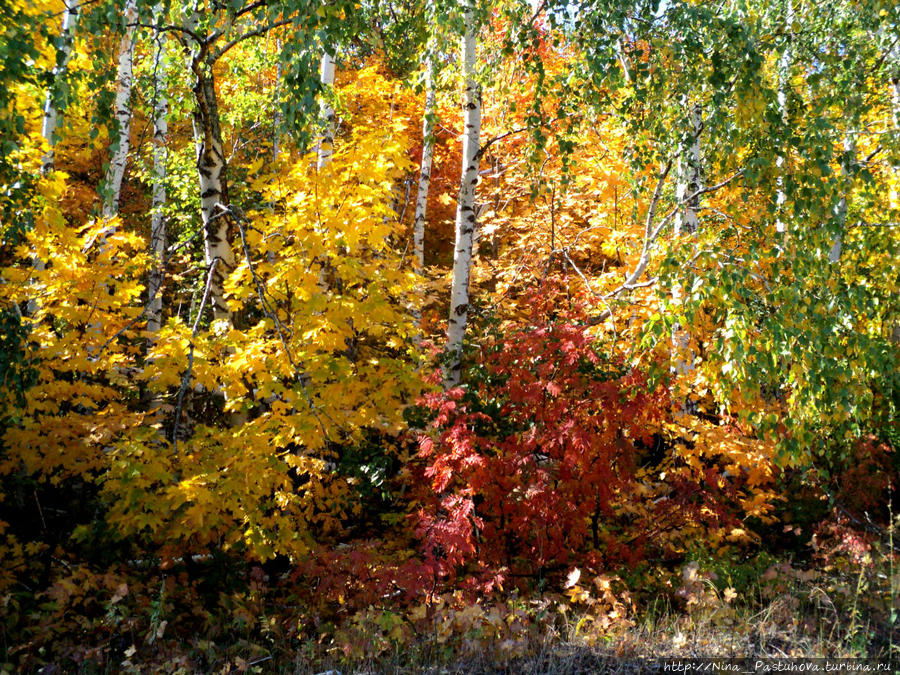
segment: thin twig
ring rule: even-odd
[[[295,20],[292,18],[280,20],[266,25],[254,30],[249,31],[238,36],[227,43],[220,49],[214,53],[212,60],[216,61],[236,45],[249,38],[265,34],[274,29],[291,23]]]
[[[569,264],[581,278],[588,290],[605,305],[607,309],[605,313],[612,322],[612,330],[614,339],[613,344],[615,346],[618,340],[617,330],[615,324],[612,309],[607,300],[602,294],[595,292],[587,278],[584,274],[574,262],[570,256],[567,247],[559,250],[563,255]]]
[[[197,336],[201,317],[210,294],[213,276],[215,268],[220,259],[217,257],[212,260],[209,269],[205,290],[192,330],[191,340],[189,344],[188,366],[182,378],[181,386],[178,395],[172,432],[173,446],[174,451],[177,455],[178,447],[178,429],[183,407],[183,400],[190,378],[193,366],[195,346],[194,342]]]
[[[305,372],[302,363],[296,362],[288,345],[285,335],[285,328],[276,311],[267,300],[264,287],[256,272],[252,259],[249,247],[246,240],[246,235],[241,216],[232,210],[233,221],[237,226],[240,234],[243,252],[263,310],[266,316],[272,320],[277,332],[285,354],[291,366],[312,414],[319,426],[326,441],[331,441],[324,424],[306,386],[309,375]],[[328,418],[334,425],[334,420]]]

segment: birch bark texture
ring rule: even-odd
[[[700,136],[703,123],[700,105],[695,105],[689,110],[692,132],[688,146],[679,157],[678,164],[678,182],[676,190],[678,202],[678,208],[673,225],[676,237],[684,233],[692,234],[697,231],[699,224],[698,212],[700,205],[700,196],[698,192],[702,189]]]
[[[165,182],[166,177],[167,143],[168,128],[167,124],[168,106],[166,79],[165,35],[158,31],[154,37],[155,46],[153,70],[154,80],[153,178],[151,220],[151,248],[155,261],[154,266],[149,275],[148,286],[149,297],[147,330],[154,333],[159,331],[162,324],[162,287],[167,239],[165,215],[164,210],[167,198]],[[162,6],[158,5],[155,10],[156,16],[162,16]]]
[[[892,114],[894,127],[896,130],[900,130],[900,45],[895,45],[893,52],[893,71],[891,77]]]
[[[335,112],[329,100],[330,92],[334,85],[335,77],[335,65],[334,56],[327,51],[324,51],[321,59],[320,72],[320,80],[324,92],[319,102],[320,116],[323,126],[322,133],[319,140],[317,152],[317,168],[321,169],[330,163],[333,154],[334,138],[334,128]]]
[[[692,133],[678,161],[678,180],[676,191],[678,203],[673,227],[676,238],[684,234],[694,235],[699,227],[700,196],[698,192],[702,189],[702,161],[700,139],[703,123],[700,105],[694,105],[689,111]],[[690,335],[683,325],[676,322],[672,329],[673,366],[672,371],[676,378],[685,378],[693,372],[695,355],[690,348]],[[672,291],[673,303],[679,307],[683,301],[683,290],[681,284],[674,284]],[[691,404],[685,399],[682,403],[682,412],[687,413]]]
[[[111,218],[118,213],[121,189],[124,177],[130,145],[130,136],[132,113],[130,104],[133,82],[133,69],[134,35],[138,19],[137,0],[127,0],[124,11],[125,25],[125,32],[120,42],[117,73],[114,115],[118,129],[118,136],[114,146],[104,183],[104,202],[102,212],[104,218]]]
[[[423,122],[423,144],[414,223],[414,246],[417,264],[417,270],[421,273],[424,269],[424,244],[426,224],[427,205],[429,192],[433,158],[435,110],[435,70],[433,57],[429,56],[426,63],[426,95]]]
[[[844,138],[843,143],[844,156],[841,165],[841,175],[845,182],[844,191],[834,210],[835,218],[838,225],[838,233],[833,241],[828,257],[829,263],[834,264],[839,262],[842,251],[842,241],[844,229],[846,224],[847,208],[847,192],[849,188],[848,178],[850,171],[856,160],[856,152],[855,131],[848,131]]]
[[[59,121],[59,101],[57,100],[56,87],[60,78],[66,71],[73,51],[75,31],[77,23],[79,9],[76,0],[65,0],[62,19],[60,52],[57,57],[57,64],[52,73],[52,82],[46,94],[42,120],[42,136],[48,144],[49,148],[42,158],[42,174],[46,174],[54,169],[55,159],[54,148],[56,141],[56,132]]]
[[[228,239],[229,225],[231,219],[227,187],[227,166],[223,145],[213,70],[213,60],[209,55],[210,42],[206,40],[196,46],[188,55],[188,65],[193,77],[192,91],[194,99],[193,126],[201,201],[201,215],[204,234],[204,258],[207,269],[212,270],[209,295],[214,320],[223,320],[230,324],[232,317],[225,301],[224,280],[234,267],[234,256]],[[200,21],[195,10],[188,15],[186,28],[194,30]]]
[[[459,384],[461,375],[462,346],[466,328],[469,303],[469,286],[474,234],[476,224],[475,201],[480,153],[479,148],[481,121],[481,90],[475,78],[477,55],[477,30],[474,3],[469,2],[464,9],[464,35],[462,41],[462,61],[465,86],[464,97],[464,129],[462,153],[462,170],[455,224],[455,242],[449,317],[447,337],[447,360],[444,370],[444,385],[449,388]]]
[[[57,139],[56,132],[60,117],[59,104],[57,88],[68,67],[74,47],[74,40],[79,8],[75,0],[65,0],[60,34],[61,42],[60,52],[57,56],[57,65],[53,68],[51,83],[47,90],[43,107],[41,131],[48,148],[42,157],[41,174],[46,175],[55,169],[55,156],[54,147]],[[26,313],[31,316],[37,312],[40,306],[37,298],[30,298],[26,304]],[[31,263],[36,270],[41,271],[46,270],[46,262],[35,256],[31,256]]]
[[[784,19],[784,30],[786,37],[786,44],[778,63],[777,77],[778,81],[777,100],[783,123],[786,127],[789,122],[788,99],[788,93],[791,69],[793,65],[792,27],[794,22],[793,0],[785,0]],[[776,232],[783,235],[786,231],[786,224],[784,220],[785,205],[787,201],[784,178],[786,161],[784,152],[776,158],[776,166],[778,170],[776,200]]]

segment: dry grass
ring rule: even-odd
[[[290,672],[296,675],[314,675],[331,670],[342,675],[396,673],[468,674],[473,673],[528,673],[552,675],[566,673],[648,673],[649,661],[667,658],[879,658],[900,657],[900,633],[891,627],[889,605],[896,601],[886,569],[870,564],[825,573],[795,570],[783,563],[777,577],[759,580],[754,594],[735,599],[701,577],[698,585],[705,590],[699,597],[690,595],[680,606],[655,604],[604,631],[585,629],[594,619],[590,612],[571,612],[552,624],[548,622],[509,650],[473,637],[441,642],[429,635],[375,658],[342,660],[318,647],[298,656]]]

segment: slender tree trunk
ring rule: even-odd
[[[892,109],[893,123],[896,130],[900,131],[900,46],[895,46],[893,52],[893,73],[891,79]]]
[[[900,45],[896,45],[893,51],[893,70],[891,78],[891,103],[893,124],[895,132],[900,133]],[[891,189],[890,197],[891,203],[895,203],[900,197],[895,182]],[[894,164],[893,169],[895,175],[900,175],[900,165]]]
[[[624,47],[622,38],[619,38],[616,42],[616,49],[618,58],[623,72],[623,76],[626,82],[631,82],[631,66],[630,61]]]
[[[481,121],[481,94],[479,86],[475,80],[475,70],[477,54],[477,33],[473,3],[466,5],[464,17],[465,34],[462,41],[462,58],[465,83],[464,106],[464,130],[462,154],[462,172],[458,200],[455,229],[455,244],[449,317],[447,350],[449,359],[444,372],[445,387],[452,387],[459,383],[461,375],[462,345],[466,327],[469,302],[469,283],[472,260],[473,237],[476,224],[475,201],[479,161],[479,144]]]
[[[60,114],[56,91],[60,78],[64,76],[74,48],[74,38],[79,9],[76,0],[64,0],[64,8],[60,35],[61,41],[60,53],[57,57],[57,64],[52,73],[52,81],[46,93],[42,119],[42,136],[49,147],[42,158],[41,174],[46,175],[55,169],[55,156],[54,147],[57,139],[56,134]],[[32,298],[26,302],[26,313],[33,316],[39,309],[39,300]],[[31,255],[31,263],[36,270],[41,271],[46,270],[46,262],[35,256]]]
[[[701,162],[700,135],[702,128],[702,119],[700,107],[695,105],[690,112],[693,131],[689,148],[683,152],[678,161],[678,175],[677,196],[679,207],[674,220],[674,228],[676,236],[684,232],[691,234],[696,232],[699,224],[698,211],[700,204],[700,196],[696,194],[702,187],[701,170]]]
[[[320,115],[323,125],[323,130],[319,142],[317,152],[318,157],[317,166],[319,170],[329,163],[333,154],[335,113],[326,94],[320,98]],[[333,55],[324,52],[321,59],[320,78],[323,89],[329,90],[334,87],[335,73],[335,64]]]
[[[424,269],[424,245],[427,205],[432,167],[434,141],[435,101],[434,68],[433,58],[429,56],[426,66],[426,96],[423,123],[423,143],[420,174],[418,186],[414,224],[414,247],[419,273]]]
[[[273,162],[278,160],[280,150],[280,140],[282,117],[280,105],[276,111],[273,123]],[[276,101],[278,105],[278,96],[282,81],[282,64],[280,59],[281,47],[281,41],[276,38],[276,49],[279,54],[276,66],[276,70],[274,90]]]
[[[787,36],[787,43],[778,63],[778,86],[777,99],[781,116],[786,127],[789,122],[788,99],[788,92],[790,81],[790,75],[793,62],[792,35],[791,35],[794,16],[792,4],[793,0],[785,0],[784,25],[784,30]],[[787,199],[785,190],[784,179],[786,159],[784,155],[780,155],[776,160],[776,165],[778,169],[776,203],[776,231],[783,235],[786,231],[786,227],[784,210]]]
[[[320,66],[320,81],[323,91],[319,101],[320,119],[322,130],[317,145],[317,170],[321,170],[330,163],[333,155],[334,139],[334,125],[335,113],[328,99],[330,90],[334,87],[335,71],[334,57],[326,51],[323,51]],[[318,288],[323,293],[327,293],[330,289],[332,284],[330,279],[332,268],[328,258],[324,257],[319,262]]]
[[[208,39],[200,43],[194,43],[191,49],[186,48],[186,63],[193,80],[191,88],[194,100],[192,120],[201,202],[201,216],[204,234],[204,260],[208,270],[212,270],[209,286],[209,298],[214,320],[224,320],[230,324],[233,320],[224,299],[224,280],[234,267],[234,256],[228,239],[231,221],[227,185],[227,167],[222,138],[213,70],[214,62],[210,52],[212,44]],[[193,6],[185,12],[185,28],[195,32],[200,24],[199,0],[194,0]]]
[[[700,207],[700,197],[697,193],[702,187],[702,160],[700,144],[700,136],[702,129],[702,116],[699,104],[690,110],[691,124],[693,131],[689,147],[685,149],[679,159],[677,193],[678,204],[674,224],[674,231],[676,238],[683,233],[694,234],[699,226],[698,212]],[[673,362],[672,370],[677,379],[687,377],[694,371],[694,354],[690,347],[690,334],[680,323],[674,323],[672,330]],[[675,284],[672,290],[673,303],[678,307],[683,301],[683,290],[680,284]],[[689,408],[689,401],[685,400],[682,404],[682,411],[687,412]]]
[[[130,144],[130,132],[132,115],[130,103],[133,80],[133,68],[134,34],[138,18],[137,0],[127,0],[125,7],[125,32],[120,43],[118,65],[114,114],[118,128],[118,138],[114,146],[105,180],[103,214],[104,218],[110,218],[118,213],[120,196]]]
[[[894,48],[894,68],[891,85],[892,105],[892,114],[895,131],[900,132],[900,45]],[[896,319],[893,323],[890,335],[890,340],[896,345],[900,345],[900,319]],[[892,203],[896,202],[899,196],[897,188],[893,187],[891,193],[890,198]],[[895,165],[893,168],[895,174],[900,175],[900,166]]]
[[[165,35],[159,31],[155,36],[156,48],[154,59],[154,79],[155,91],[154,114],[153,155],[153,177],[151,231],[151,248],[156,259],[154,268],[151,270],[148,284],[149,301],[147,329],[151,332],[157,332],[162,324],[162,286],[167,238],[164,209],[167,197],[165,184],[167,151],[167,115],[168,109],[166,79]],[[157,6],[155,14],[160,15],[161,6]]]
[[[201,197],[201,213],[204,231],[204,258],[208,269],[216,262],[210,284],[210,298],[214,319],[231,322],[231,314],[227,307],[224,295],[224,280],[234,267],[234,257],[228,238],[230,220],[229,203],[227,187],[227,166],[224,153],[212,65],[196,58],[192,59],[192,69],[195,79],[193,89],[195,104],[193,119],[199,181]]]
[[[830,263],[834,264],[839,262],[842,250],[842,240],[847,214],[847,200],[846,191],[849,190],[849,186],[845,185],[843,195],[834,209],[835,217],[838,224],[839,230],[834,240],[828,256]],[[851,130],[845,135],[843,143],[844,156],[841,168],[841,175],[846,180],[850,173],[850,169],[855,162],[856,151],[855,132]]]
[[[74,37],[78,16],[79,9],[76,0],[65,0],[62,21],[61,35],[62,43],[57,65],[53,71],[52,83],[46,94],[42,122],[42,135],[48,144],[50,149],[44,155],[42,163],[42,173],[46,174],[54,169],[55,158],[54,153],[54,148],[56,141],[56,131],[59,121],[59,102],[56,98],[55,89],[58,80],[65,72],[72,54],[74,43]]]

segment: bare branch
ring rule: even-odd
[[[214,271],[219,260],[218,256],[212,260],[208,272],[205,290],[201,302],[192,330],[191,340],[189,344],[188,362],[188,366],[182,378],[181,386],[178,394],[172,433],[173,449],[176,454],[178,450],[178,429],[183,408],[183,401],[186,390],[188,386],[193,367],[195,346],[194,342],[198,332],[200,320],[209,297],[211,289]]]
[[[202,44],[206,41],[200,35],[193,31],[182,26],[172,25],[159,25],[147,23],[135,22],[127,24],[128,27],[139,27],[152,29],[157,32],[168,32],[181,33],[187,35],[197,43]]]
[[[295,360],[288,345],[285,333],[286,329],[278,316],[276,311],[267,300],[264,287],[255,270],[247,241],[242,217],[231,210],[233,222],[237,225],[241,239],[242,249],[263,310],[266,316],[273,321],[285,354],[291,366],[312,414],[319,426],[326,441],[331,441],[324,424],[306,386],[309,376],[304,370],[303,365]],[[338,426],[330,417],[329,421]]]
[[[262,35],[278,27],[292,23],[294,19],[283,19],[278,21],[247,32],[240,35],[230,41],[214,53],[212,60],[216,61],[232,48],[241,42],[249,38]]]
[[[587,278],[574,262],[570,256],[567,248],[559,249],[567,261],[572,268],[580,277],[591,294],[598,298],[607,308],[601,320],[608,318],[612,319],[612,329],[614,341],[614,345],[618,342],[618,337],[614,319],[612,309],[607,300],[603,295],[595,292]],[[594,320],[589,323],[595,325]]]
[[[239,18],[245,14],[250,12],[261,7],[268,5],[268,0],[258,0],[255,2],[253,2],[246,6],[235,12],[235,18]]]
[[[639,282],[650,262],[650,250],[664,228],[674,217],[681,205],[689,202],[700,195],[716,191],[724,187],[743,174],[742,168],[728,178],[714,185],[700,189],[685,197],[654,227],[653,223],[661,196],[663,185],[671,167],[671,161],[668,161],[659,176],[647,213],[645,224],[645,238],[638,263],[622,284],[610,292],[602,296],[606,302],[625,291],[652,286],[656,281],[656,277],[645,282]],[[595,324],[611,316],[611,312],[608,310],[602,314],[591,319],[591,324]]]

